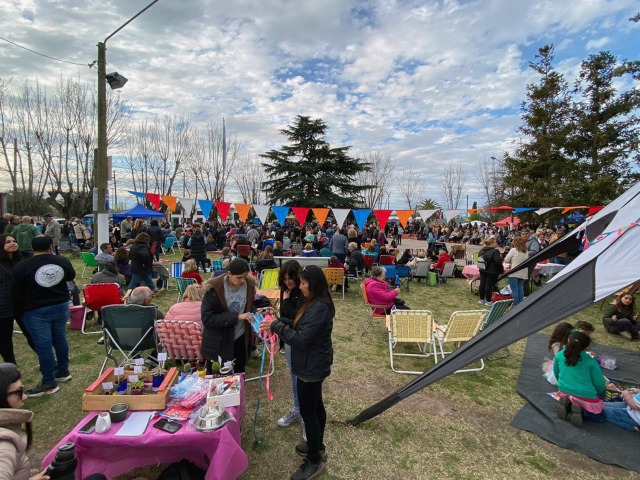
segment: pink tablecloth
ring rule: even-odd
[[[78,434],[78,430],[97,412],[91,413],[77,424],[78,425],[51,450],[42,463],[42,469],[52,462],[59,445],[69,441],[75,443],[78,460],[76,478],[81,479],[93,473],[102,473],[108,478],[129,472],[133,469],[149,465],[166,464],[177,462],[184,458],[189,460],[206,470],[206,480],[233,480],[239,477],[248,467],[248,457],[241,447],[240,421],[244,415],[244,385],[243,387],[240,407],[228,407],[229,412],[239,421],[227,423],[222,429],[211,432],[200,432],[192,429],[188,422],[183,422],[183,427],[175,434],[166,433],[152,426],[158,419],[153,419],[141,437],[115,437],[115,434],[124,423],[114,424],[107,433]]]
[[[480,272],[478,266],[474,264],[470,265],[467,265],[463,267],[462,274],[463,276],[468,279],[475,279],[480,278]]]

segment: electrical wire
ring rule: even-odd
[[[60,59],[44,54],[38,52],[18,44],[2,37],[0,39],[10,44],[18,47],[28,51],[35,54],[51,59],[57,61],[69,64],[83,66],[87,66],[91,67],[91,64],[78,63],[64,60]]]

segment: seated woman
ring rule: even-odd
[[[114,259],[117,265],[119,272],[124,275],[125,279],[127,283],[131,281],[132,273],[129,259],[129,255],[128,251],[126,247],[122,246],[116,251],[114,255]]]
[[[296,237],[295,242],[291,243],[290,247],[293,256],[300,256],[300,253],[303,249],[302,239],[300,237]]]
[[[204,294],[204,285],[194,284],[196,285],[190,285],[186,288],[182,298],[182,302],[177,303],[171,306],[165,315],[165,320],[184,321],[192,321],[202,325],[201,309],[202,301]]]
[[[614,334],[619,334],[629,338],[637,340],[640,336],[640,325],[638,322],[638,315],[635,308],[635,302],[633,294],[629,293],[625,293],[620,296],[618,300],[606,306],[603,316],[603,323],[607,332]]]
[[[422,262],[429,261],[424,250],[419,250],[416,257],[411,260],[407,262],[407,266],[408,266],[412,268],[416,267],[419,262]]]
[[[605,379],[597,362],[585,351],[591,343],[590,337],[584,333],[575,332],[570,335],[567,346],[554,357],[554,374],[558,381],[558,390],[557,394],[560,398],[557,407],[557,415],[564,420],[568,418],[575,427],[582,427],[583,418],[598,422],[603,422],[605,418],[603,413],[604,401],[598,396],[605,391]]]
[[[261,253],[260,257],[256,263],[255,268],[256,272],[259,274],[266,269],[274,269],[278,267],[274,259],[273,251],[271,246],[267,246],[263,252]]]
[[[410,249],[405,249],[402,254],[400,258],[396,260],[396,264],[399,265],[407,265],[411,262],[412,257]]]
[[[202,284],[203,281],[201,277],[198,272],[198,268],[194,259],[189,259],[185,263],[181,277],[184,278],[192,278],[196,280],[197,284]]]
[[[301,251],[300,254],[301,257],[318,257],[318,251],[314,250],[311,243],[307,243],[305,246],[304,250]]]
[[[284,252],[282,242],[278,241],[276,241],[274,245],[273,252],[273,256],[283,256],[284,254]]]
[[[399,309],[411,309],[405,305],[404,300],[399,299],[398,296],[400,290],[399,286],[393,289],[391,289],[386,281],[386,270],[378,265],[371,268],[371,277],[367,278],[364,283],[368,299],[368,303],[374,305],[383,305],[385,308],[377,308],[375,314],[389,314],[394,306]]]

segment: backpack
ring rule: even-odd
[[[478,254],[477,263],[478,268],[480,272],[486,271],[487,267],[487,262],[484,256],[480,254]]]

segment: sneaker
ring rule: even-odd
[[[632,334],[630,332],[626,331],[622,331],[618,333],[620,334],[620,335],[625,337],[629,339],[632,339]]]
[[[493,303],[491,302],[485,302],[485,305],[489,307],[492,307],[493,305]]]
[[[582,428],[583,422],[582,412],[582,408],[578,405],[574,404],[571,405],[571,410],[570,421],[573,425],[579,428]]]
[[[563,420],[566,420],[571,410],[571,405],[567,397],[561,397],[556,405],[556,409],[558,417]]]
[[[313,464],[306,459],[296,472],[291,476],[291,480],[309,480],[317,477],[321,475],[324,471],[325,467],[323,461],[316,465]]]
[[[63,383],[68,381],[72,379],[72,375],[68,372],[65,374],[56,374],[56,377],[55,375],[56,382],[61,382]]]
[[[283,354],[287,353],[286,352],[285,348],[280,348],[279,353]]]
[[[253,349],[250,354],[250,358],[256,358],[260,357],[260,353],[257,349]]]
[[[486,302],[483,300],[479,300],[478,303],[484,305]]]
[[[293,424],[302,420],[299,410],[293,409],[286,414],[277,421],[278,425],[282,427],[287,427]]]
[[[59,388],[56,383],[47,386],[40,384],[33,388],[28,390],[25,392],[28,397],[39,397],[46,394],[46,395],[53,394],[59,391]]]
[[[104,344],[104,336],[100,338],[97,342],[97,344],[102,345]]]
[[[306,458],[308,454],[308,446],[306,442],[305,442],[298,444],[295,448],[296,452],[299,456],[304,457]],[[319,452],[321,457],[322,463],[327,462],[328,456],[326,452],[325,447],[326,446],[322,445]]]

